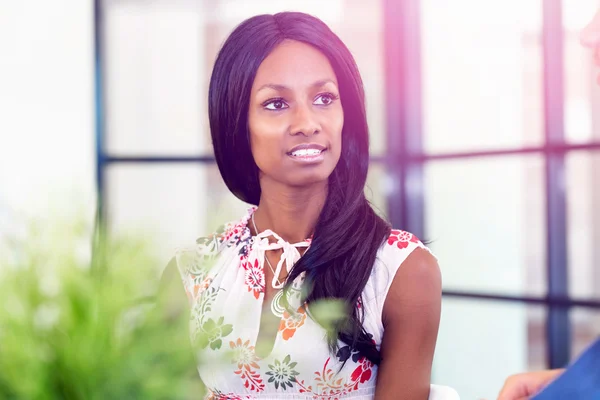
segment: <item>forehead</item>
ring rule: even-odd
[[[259,87],[266,84],[279,84],[291,87],[299,87],[312,84],[318,80],[329,79],[337,83],[335,73],[327,57],[315,48],[302,42],[287,40],[277,46],[265,59],[258,68],[253,87]]]

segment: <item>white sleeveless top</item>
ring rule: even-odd
[[[310,246],[310,240],[294,244],[287,243],[269,230],[253,237],[247,225],[255,207],[239,222],[226,224],[222,232],[199,240],[192,248],[178,250],[175,257],[191,307],[190,324],[190,335],[199,359],[198,370],[201,379],[209,390],[208,399],[317,399],[321,400],[346,399],[373,399],[375,392],[377,366],[355,353],[344,343],[340,341],[338,354],[331,354],[327,344],[325,330],[308,316],[305,308],[299,301],[303,275],[294,282],[290,303],[297,312],[289,313],[280,303],[282,291],[277,292],[270,309],[281,321],[271,354],[261,359],[255,353],[263,307],[265,282],[263,267],[266,251],[272,249],[284,249],[279,266],[289,271],[300,256],[297,248]],[[362,294],[362,304],[365,328],[379,349],[383,339],[382,309],[396,271],[414,249],[425,246],[413,235],[404,231],[392,230],[390,237],[380,248],[370,277]],[[268,243],[271,236],[278,239],[277,243]]]

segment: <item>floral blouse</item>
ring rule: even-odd
[[[298,249],[310,247],[310,240],[293,244],[286,242],[269,229],[253,237],[247,224],[256,208],[252,208],[239,222],[226,224],[221,232],[198,240],[194,246],[178,250],[175,257],[191,307],[190,322],[190,336],[198,357],[198,370],[200,377],[209,390],[208,399],[317,399],[322,400],[345,399],[372,399],[375,392],[377,367],[341,342],[336,354],[331,353],[327,343],[325,330],[308,316],[306,308],[300,301],[303,274],[294,281],[288,300],[291,308],[282,306],[281,301],[283,291],[278,290],[269,308],[280,322],[273,348],[268,356],[261,358],[255,352],[263,307],[265,284],[263,269],[266,250],[283,249],[278,269],[285,267],[289,270],[300,257]],[[390,237],[380,248],[370,277],[363,291],[361,307],[364,313],[364,326],[379,349],[383,338],[382,309],[396,271],[413,250],[424,246],[413,234],[393,229]],[[268,237],[276,237],[277,243],[269,243]]]

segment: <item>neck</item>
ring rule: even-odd
[[[256,225],[260,232],[270,229],[288,242],[294,243],[303,241],[311,236],[326,199],[328,191],[328,185],[326,181],[305,187],[290,187],[274,181],[261,180],[261,196],[258,208],[254,215]]]

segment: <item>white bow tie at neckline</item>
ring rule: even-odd
[[[284,283],[280,283],[278,279],[281,273],[284,263],[288,274],[291,270],[294,264],[300,259],[301,255],[297,248],[307,248],[311,245],[308,241],[304,241],[292,244],[286,241],[274,232],[270,230],[264,231],[264,232],[257,234],[253,248],[255,255],[259,261],[260,267],[264,269],[264,264],[266,255],[266,251],[283,249],[283,252],[278,263],[277,264],[271,284],[274,289],[281,289],[284,287]],[[268,238],[272,236],[278,240],[274,243],[270,243]]]

